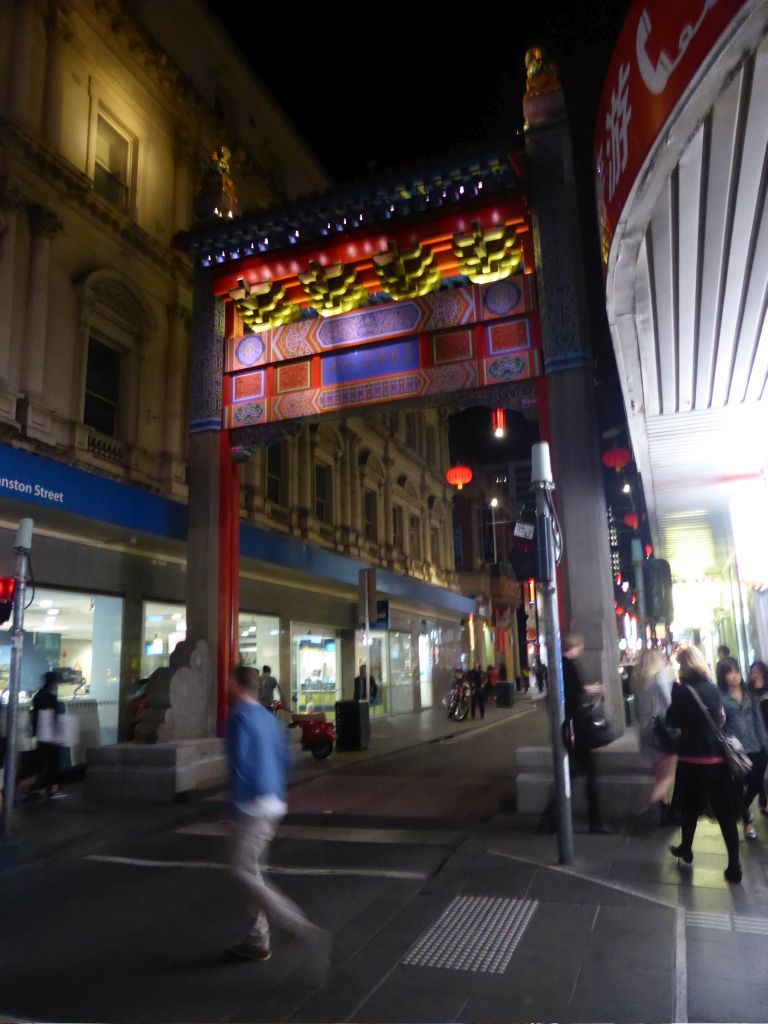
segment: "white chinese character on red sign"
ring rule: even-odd
[[[630,68],[628,63],[619,67],[617,87],[611,94],[611,104],[605,120],[605,127],[607,135],[606,144],[606,156],[608,163],[608,200],[612,200],[621,175],[626,166],[628,155],[628,127],[632,112],[629,103],[628,83]]]

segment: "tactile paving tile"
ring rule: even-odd
[[[686,911],[686,926],[691,927],[713,929],[760,935],[768,935],[768,918],[763,918],[740,915],[732,915],[728,913]]]
[[[459,896],[454,898],[435,923],[420,936],[403,958],[402,962],[407,965],[446,969],[500,974],[504,972],[538,905],[539,901],[480,896]]]

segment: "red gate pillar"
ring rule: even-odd
[[[239,466],[229,458],[228,432],[221,430],[223,356],[224,352],[224,303],[212,294],[210,274],[198,268],[195,274],[194,302],[189,369],[189,483],[187,549],[187,634],[190,639],[206,641],[209,647],[214,675],[209,707],[210,730],[221,732],[227,708],[227,679],[237,653],[237,633],[239,558]]]

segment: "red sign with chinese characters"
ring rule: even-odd
[[[594,171],[602,256],[606,264],[616,225],[639,172],[660,131],[690,82],[709,56],[718,40],[747,0],[642,0],[635,0],[623,25],[611,61],[599,105],[594,138]]]

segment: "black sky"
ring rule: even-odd
[[[419,5],[365,6],[285,5],[284,26],[275,18],[267,27],[252,17],[252,5],[230,0],[208,1],[260,78],[338,183],[368,173],[373,165],[382,168],[411,163],[457,149],[464,150],[508,140],[522,125],[523,55],[531,44],[545,45],[560,65],[579,152],[586,152],[601,82],[614,40],[627,7],[626,0],[538,0],[516,5]]]

